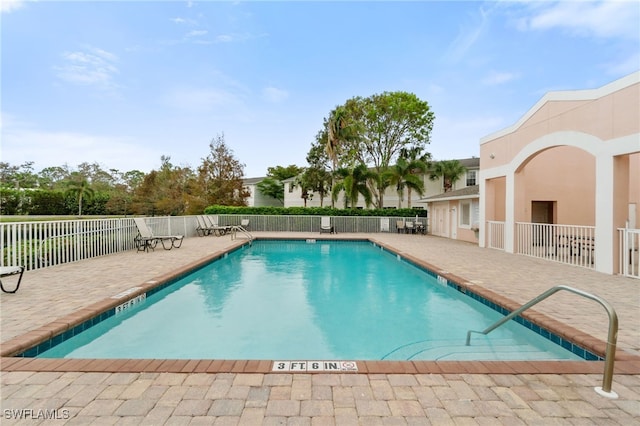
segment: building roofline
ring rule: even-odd
[[[640,83],[640,71],[635,72],[595,89],[568,90],[564,91],[554,91],[548,92],[514,124],[508,127],[485,136],[480,139],[480,145],[484,144],[503,136],[514,132],[518,129],[548,102],[557,101],[585,101],[598,99],[615,92],[638,83]]]

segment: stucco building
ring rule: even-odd
[[[596,89],[549,92],[512,126],[482,138],[480,142],[479,214],[481,246],[501,248],[508,252],[532,254],[536,248],[556,257],[562,255],[561,248],[568,250],[573,259],[579,255],[591,267],[605,273],[621,273],[626,263],[635,261],[624,256],[637,256],[637,234],[632,231],[640,225],[638,206],[640,202],[640,71]]]

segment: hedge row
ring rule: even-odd
[[[250,207],[224,206],[216,206],[208,206],[203,213],[208,214],[250,215],[306,215],[329,216],[374,216],[387,217],[391,216],[396,217],[414,217],[417,215],[423,218],[427,216],[427,210],[405,208],[401,209],[343,209],[327,207]]]

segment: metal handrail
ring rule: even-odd
[[[618,329],[618,317],[613,307],[605,300],[599,297],[571,287],[562,285],[550,288],[508,315],[491,325],[483,331],[469,330],[466,339],[466,346],[470,345],[471,332],[486,335],[492,331],[526,310],[557,292],[563,290],[571,292],[595,301],[604,307],[609,317],[609,325],[605,358],[605,367],[602,387],[596,387],[595,391],[602,395],[611,398],[618,398],[617,394],[611,390]]]
[[[254,238],[252,234],[243,227],[240,225],[235,225],[231,227],[231,232],[232,232],[231,236],[232,241],[238,237],[236,237],[237,231],[239,231],[245,234],[249,240],[251,242],[252,242]]]

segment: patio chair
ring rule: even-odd
[[[408,233],[413,234],[415,231],[414,223],[411,221],[407,221],[405,227],[405,232]]]
[[[328,216],[323,216],[321,219],[320,233],[322,233],[327,232],[331,234],[336,233],[334,227],[331,223],[331,218]]]
[[[206,221],[207,221],[212,233],[217,236],[221,236],[231,231],[232,226],[221,226],[218,224],[218,220],[217,216],[213,216],[205,215],[204,217]]]
[[[399,220],[396,222],[397,232],[398,233],[405,232],[405,223],[403,220]]]
[[[180,247],[184,238],[184,235],[154,235],[151,229],[147,225],[143,218],[134,218],[134,221],[138,229],[138,234],[134,240],[138,251],[147,251],[150,249],[154,250],[159,240],[165,250],[170,250],[175,247],[176,248]]]
[[[18,291],[22,278],[25,267],[23,266],[11,266],[9,267],[0,267],[0,278],[13,275],[19,274],[18,282],[17,283],[15,289],[11,290],[6,290],[0,279],[0,287],[3,292],[8,293],[15,293]]]
[[[249,219],[242,219],[241,222],[241,227],[246,230],[248,230],[249,224],[250,223]]]
[[[199,215],[197,216],[196,216],[198,224],[196,228],[196,231],[199,236],[206,236],[211,234],[214,230],[207,222],[204,217],[205,216]]]

